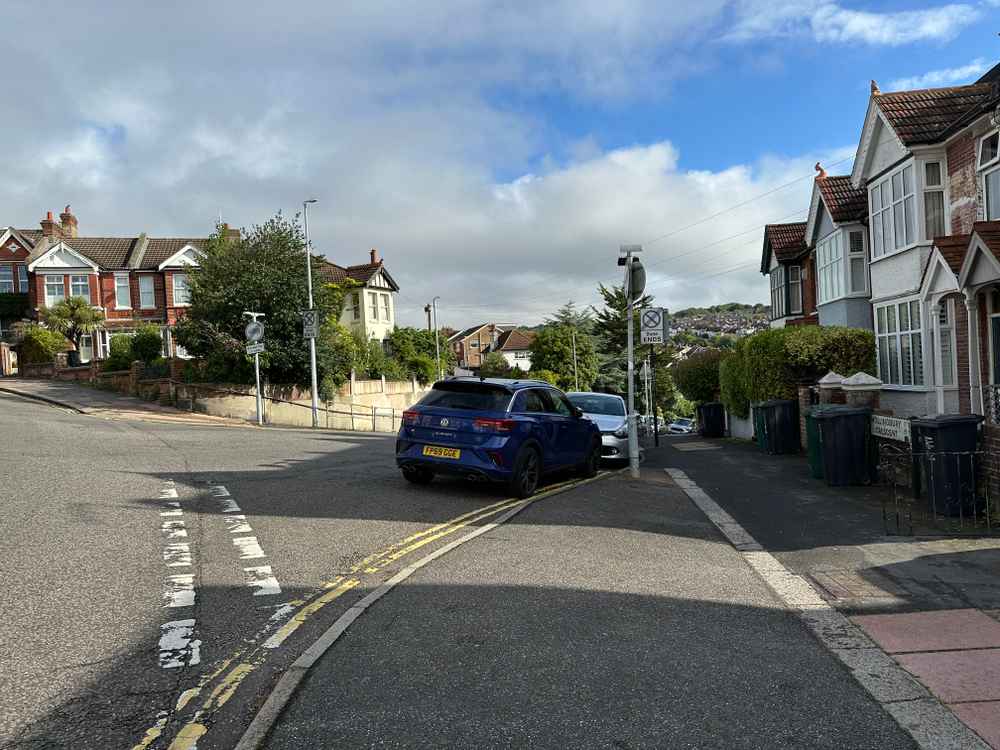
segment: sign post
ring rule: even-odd
[[[247,354],[254,355],[256,392],[256,421],[259,426],[263,426],[263,400],[261,390],[259,360],[259,356],[265,349],[262,340],[264,333],[264,326],[258,319],[266,316],[262,313],[248,312],[242,313],[252,319],[245,328],[245,335],[248,343],[246,348]]]
[[[645,271],[639,259],[633,256],[642,252],[642,245],[621,245],[618,264],[625,267],[624,281],[627,303],[627,363],[628,385],[628,441],[630,474],[633,479],[640,478],[639,463],[639,450],[635,404],[634,326],[633,318],[636,300],[642,296],[645,286]]]

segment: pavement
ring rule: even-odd
[[[896,527],[882,518],[884,487],[830,487],[811,477],[803,456],[768,456],[744,441],[690,441],[677,442],[671,455],[657,455],[661,462],[681,469],[788,570],[808,581],[824,600],[844,614],[876,644],[994,748],[1000,748],[1000,538],[941,534],[935,537],[888,535]]]
[[[244,421],[187,412],[119,393],[101,390],[89,385],[43,379],[9,378],[0,378],[0,392],[38,401],[83,414],[111,419],[122,418],[155,420],[199,424],[213,424],[219,426],[247,426]]]

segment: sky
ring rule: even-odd
[[[4,0],[0,23],[6,30],[3,84],[9,109],[0,124],[2,224],[27,227],[70,203],[86,235],[203,236],[220,217],[234,227],[261,223],[278,211],[294,216],[314,196],[308,223],[314,248],[339,265],[362,263],[376,247],[399,286],[397,323],[422,325],[424,305],[438,295],[439,324],[460,328],[488,320],[534,325],[571,299],[580,307],[597,302],[597,284],[621,283],[616,261],[620,244],[642,244],[650,294],[670,310],[724,302],[766,302],[769,286],[758,272],[764,223],[805,219],[817,160],[832,174],[849,173],[868,102],[870,78],[884,91],[972,82],[1000,59],[1000,0],[859,2],[815,0],[552,0],[544,3],[473,0],[258,3],[230,0],[159,2]]]

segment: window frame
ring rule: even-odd
[[[845,271],[845,255],[842,231],[838,228],[816,243],[815,253],[816,263],[816,283],[817,305],[831,303],[846,296]],[[837,254],[835,255],[829,251],[831,246],[836,248]]]
[[[1000,219],[1000,213],[996,216],[991,216],[989,211],[990,203],[990,197],[988,181],[990,177],[998,176],[998,182],[997,187],[1000,191],[1000,163],[993,163],[992,165],[981,170],[980,180],[982,185],[983,211],[984,220],[993,221]],[[996,202],[1000,205],[1000,199]]]
[[[361,292],[352,292],[352,300],[353,320],[357,321],[361,319],[362,310],[361,299]]]
[[[389,294],[381,293],[380,296],[380,300],[385,323],[392,320],[390,296]]]
[[[957,342],[955,321],[954,300],[946,299],[938,302],[937,325],[938,337],[934,344],[941,375],[941,382],[937,384],[944,389],[956,389],[958,377],[958,363],[956,347]],[[950,382],[945,382],[945,363],[944,352],[942,344],[947,334],[949,349]],[[941,322],[942,313],[945,318],[945,323]]]
[[[15,294],[17,291],[17,277],[14,271],[13,264],[0,264],[0,294]],[[5,288],[9,283],[9,289]]]
[[[777,320],[788,316],[788,310],[785,266],[780,263],[771,268],[769,274],[771,286],[771,320]]]
[[[787,286],[788,310],[790,315],[801,315],[803,312],[803,270],[801,265],[789,265],[786,272],[787,280],[786,284]],[[796,310],[793,294],[793,287],[797,287],[798,293],[798,306]],[[796,271],[794,275],[798,278],[793,279],[793,271]]]
[[[911,249],[920,243],[917,224],[919,209],[918,204],[917,169],[918,161],[911,158],[867,185],[868,196],[869,224],[873,227],[871,245],[871,263],[882,259]],[[896,244],[895,209],[899,205],[903,213],[903,242],[900,246]],[[893,182],[898,175],[901,187],[901,197],[897,199],[893,197]],[[909,184],[911,192],[906,194],[907,184],[905,174],[907,169],[911,170]],[[886,236],[886,229],[891,230],[892,248],[888,247]],[[875,208],[873,195],[877,189],[879,194],[879,208]],[[874,230],[874,225],[877,220],[881,224],[878,234]],[[906,243],[906,232],[909,228],[912,240]],[[911,208],[907,210],[907,199],[909,199]],[[885,203],[886,193],[889,203]],[[880,244],[883,252],[878,252]],[[879,242],[874,241],[877,235]]]
[[[66,299],[65,283],[65,276],[61,274],[44,274],[44,297],[45,307],[50,308],[62,301]],[[49,287],[56,284],[58,279],[58,283],[60,290],[58,296],[50,296],[50,292]]]
[[[1000,129],[995,129],[983,135],[979,140],[977,144],[976,155],[976,166],[979,171],[985,170],[994,165],[1000,165]],[[983,148],[988,140],[996,137],[998,147],[996,153],[992,159],[985,163],[982,162],[983,152]]]
[[[374,292],[368,292],[368,308],[371,315],[370,319],[373,321],[379,321],[378,310],[378,295]]]
[[[16,277],[20,293],[23,294],[29,293],[30,287],[30,281],[28,273],[27,264],[23,263],[16,264],[17,270]]]
[[[155,276],[148,274],[140,274],[138,277],[139,299],[139,305],[142,310],[156,309],[155,280]],[[144,286],[148,283],[149,289],[150,304],[146,304],[144,300]]]
[[[944,159],[932,158],[920,162],[921,193],[923,217],[922,228],[925,240],[932,241],[938,236],[945,236],[949,234],[948,215],[948,201],[946,181],[946,165]],[[941,234],[932,234],[929,230],[929,215],[927,197],[932,194],[939,194],[941,203]],[[930,165],[936,165],[938,169],[938,175],[939,181],[935,184],[930,184],[927,179],[927,170]]]
[[[89,275],[73,274],[69,274],[70,297],[84,297],[89,303],[93,304],[91,293]],[[77,280],[83,278],[86,289],[86,294],[78,294],[76,290],[80,285]]]
[[[860,296],[867,297],[870,293],[870,281],[868,271],[868,247],[865,229],[858,224],[857,228],[847,227],[844,231],[846,238],[846,247],[845,274],[846,280],[845,287],[848,291],[845,296]],[[852,268],[854,260],[860,260],[862,265],[862,272],[863,288],[857,290],[853,286],[853,277]],[[854,233],[861,236],[861,249],[855,252],[851,246],[851,237]]]
[[[125,273],[114,273],[114,297],[116,310],[132,310],[131,288],[129,275],[126,271]],[[121,304],[121,283],[124,282],[127,295],[127,304]]]
[[[919,295],[902,298],[898,298],[873,306],[873,319],[876,344],[876,355],[878,376],[885,386],[894,390],[905,390],[923,392],[930,391],[934,384],[928,381],[927,353],[928,323],[926,311],[921,299]],[[915,380],[916,366],[919,362],[921,383],[903,383],[904,364],[903,353],[908,348],[910,355],[910,381]],[[886,340],[885,353],[894,349],[897,379],[893,379],[893,370],[891,362],[883,364],[882,339]],[[912,328],[912,314],[914,303],[920,316],[920,328]],[[883,330],[883,326],[888,329],[888,313],[881,313],[889,308],[893,309],[893,323],[892,330]],[[902,328],[902,316],[898,308],[906,306],[907,328]],[[915,356],[913,345],[914,336],[916,336],[920,346],[919,359]]]
[[[191,303],[191,294],[188,279],[188,274],[175,272],[171,275],[171,283],[173,303],[173,307],[189,307]],[[187,301],[181,302],[178,301],[178,280],[181,280]]]

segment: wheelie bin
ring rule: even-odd
[[[761,446],[768,454],[791,454],[798,453],[800,449],[800,437],[797,401],[782,399],[777,399],[759,403],[756,408],[762,413],[760,419],[763,429],[763,442]]]
[[[725,432],[725,417],[723,404],[719,402],[706,402],[697,407],[701,436],[708,438],[720,438],[724,436]]]
[[[984,417],[977,415],[939,415],[911,419],[916,491],[926,496],[929,509],[933,512],[948,516],[970,515],[974,513],[976,502],[976,490],[975,473],[977,456],[978,426]]]
[[[871,409],[867,407],[856,407],[841,405],[829,405],[813,416],[816,423],[823,470],[823,476],[829,486],[869,485],[875,477],[871,436]]]

